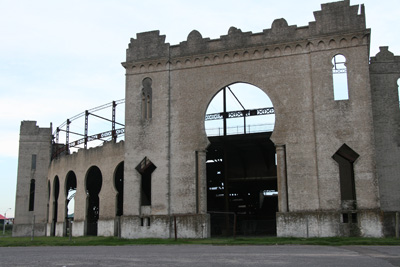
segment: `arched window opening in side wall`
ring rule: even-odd
[[[359,156],[358,154],[345,144],[344,143],[341,147],[332,157],[338,164],[339,166],[340,191],[341,195],[342,209],[356,210],[356,194],[354,174],[354,169],[353,164]]]
[[[343,55],[339,54],[337,54],[332,58],[333,70],[332,68],[333,84],[334,96],[334,100],[348,100],[349,98],[348,85],[347,70],[346,63],[346,59]]]
[[[124,187],[124,162],[121,162],[117,167],[115,172],[114,181],[115,189],[117,190],[116,205],[116,216],[122,216],[123,214],[123,197],[124,191],[123,193]]]
[[[91,235],[96,236],[98,232],[98,223],[100,212],[100,203],[99,194],[101,190],[102,186],[102,174],[100,170],[97,166],[92,166],[88,171],[86,177],[86,188],[87,200],[86,223],[86,235]]]
[[[35,192],[35,180],[33,179],[31,179],[30,186],[29,204],[29,211],[34,211]]]
[[[77,181],[75,173],[73,171],[69,171],[66,178],[65,191],[66,200],[65,198],[66,206],[65,216],[67,220],[73,220],[74,216],[74,205],[75,203],[74,198],[76,193],[77,185]]]
[[[137,165],[136,169],[141,175],[141,205],[144,206],[150,206],[151,204],[151,178],[152,174],[156,168],[156,166],[146,157]]]
[[[143,120],[152,118],[152,89],[151,84],[152,86],[152,81],[151,79],[147,77],[148,78],[143,79],[142,84],[143,85],[142,92],[142,118]]]

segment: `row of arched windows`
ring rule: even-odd
[[[102,174],[100,169],[96,166],[91,166],[87,172],[86,176],[85,189],[87,197],[86,214],[86,235],[97,235],[97,222],[99,218],[99,195],[102,185]],[[66,221],[73,219],[74,213],[74,198],[77,188],[77,179],[74,171],[69,171],[66,177],[65,184],[65,212],[64,216]],[[52,214],[51,223],[52,221],[51,235],[55,235],[58,212],[58,206],[60,186],[59,177],[55,176],[53,180],[53,187],[50,186],[50,180],[48,183],[48,202],[52,193],[53,197],[53,203],[49,203],[49,205],[52,209]],[[123,176],[124,162],[121,162],[117,167],[114,173],[114,186],[117,191],[116,204],[116,216],[120,216],[123,215],[123,183],[124,179]],[[65,227],[69,227],[67,223]],[[65,235],[68,231],[64,231]]]
[[[332,59],[332,63],[333,67],[332,70],[333,82],[334,100],[349,100],[348,84],[347,69],[346,64],[346,60],[345,56],[341,54],[336,54]],[[143,87],[141,93],[141,116],[143,120],[150,119],[152,118],[152,79],[148,77],[142,80],[142,85]]]

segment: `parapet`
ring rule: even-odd
[[[389,51],[389,47],[387,46],[381,46],[379,51],[376,55],[375,57],[371,57],[370,60],[370,70],[371,74],[383,74],[396,73],[400,73],[400,56],[396,56],[391,52]]]
[[[346,0],[338,2],[323,4],[321,6],[321,11],[314,11],[315,22],[309,22],[310,34],[330,34],[338,32],[348,31],[363,30],[366,28],[365,17],[365,8],[363,4],[359,8],[359,5],[350,6],[350,0]]]
[[[132,38],[128,48],[126,58],[127,56],[127,61],[135,61],[143,59],[148,59],[161,58],[168,57],[169,44],[165,42],[165,35],[160,35],[160,33],[157,29],[157,31],[153,31],[141,33],[138,33],[136,39]]]
[[[380,62],[389,62],[400,61],[400,57],[398,56],[394,56],[394,54],[393,53],[389,51],[389,47],[387,46],[382,46],[381,45],[380,50],[376,55],[375,57],[371,57],[371,63]]]
[[[37,121],[23,121],[21,122],[20,131],[20,136],[42,136],[46,139],[51,138],[52,134],[52,127],[51,124],[49,128],[42,128],[38,126],[37,125]]]
[[[165,43],[165,35],[160,35],[159,31],[154,31],[138,33],[136,39],[132,38],[127,51],[126,63],[130,62],[150,61],[156,59],[163,59],[176,58],[193,55],[199,55],[208,53],[252,47],[262,46],[281,43],[294,42],[301,40],[309,40],[329,34],[347,34],[359,32],[369,34],[369,30],[365,32],[366,28],[365,19],[365,10],[364,5],[355,5],[351,6],[349,0],[330,3],[320,5],[322,10],[314,12],[315,21],[310,22],[308,26],[298,27],[295,25],[289,25],[285,19],[276,19],[272,24],[270,29],[266,29],[260,33],[244,32],[234,27],[230,28],[227,35],[223,35],[218,39],[203,38],[199,32],[194,30],[189,34],[186,41],[180,42],[180,44],[171,46],[169,43]]]

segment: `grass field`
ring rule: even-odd
[[[123,239],[115,237],[73,237],[70,241],[68,237],[35,237],[32,242],[30,237],[13,237],[0,235],[0,247],[21,246],[107,246],[136,245],[172,245],[195,244],[199,245],[203,244],[208,245],[294,245],[325,245],[333,246],[356,245],[391,245],[400,246],[400,239],[392,238],[342,238],[338,237],[322,238],[289,238],[267,237],[250,238],[240,237],[235,239],[229,238],[192,239],[179,239],[176,241],[173,239]]]

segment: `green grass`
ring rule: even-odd
[[[333,246],[356,245],[396,245],[400,246],[400,239],[392,238],[357,238],[353,237],[345,238],[340,237],[322,238],[289,238],[267,237],[250,238],[242,237],[234,239],[230,238],[191,239],[179,239],[176,241],[173,239],[154,239],[150,238],[140,239],[121,239],[114,237],[73,237],[70,241],[68,237],[35,237],[33,241],[28,237],[12,237],[0,235],[0,247],[33,246],[110,246],[133,245],[181,245],[186,244],[209,245],[322,245]]]
[[[7,236],[11,237],[12,233],[12,225],[6,225],[4,235],[3,234],[3,226],[1,223],[0,228],[0,238],[6,236]]]

